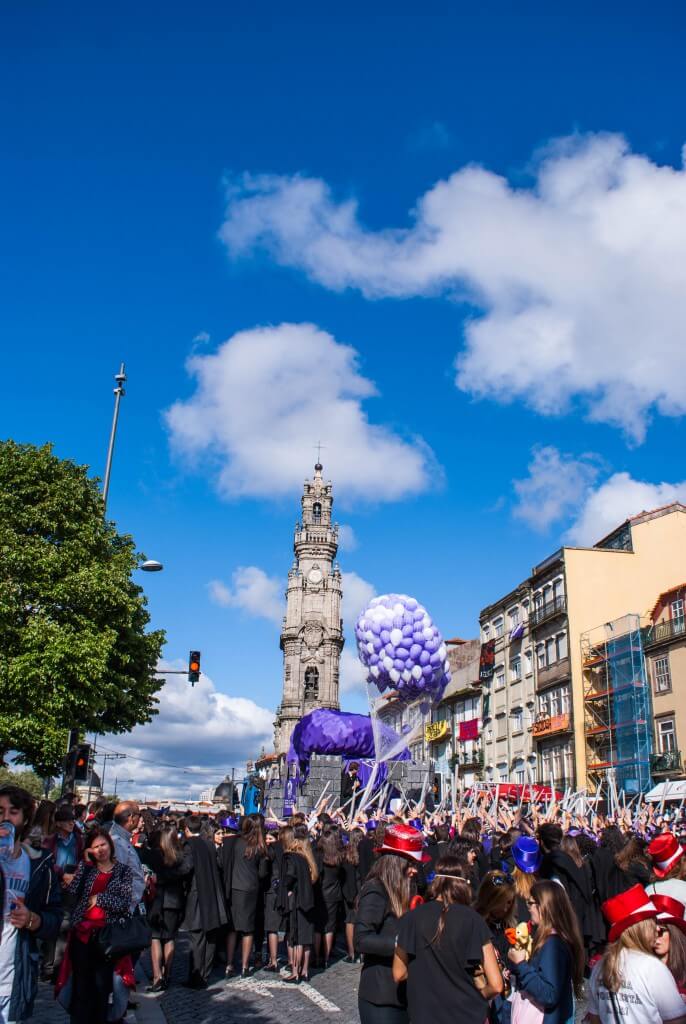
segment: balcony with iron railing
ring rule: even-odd
[[[650,769],[651,773],[657,775],[670,772],[681,772],[682,768],[680,751],[673,750],[660,753],[655,753],[650,755]]]
[[[646,629],[643,635],[644,648],[648,649],[657,645],[671,640],[680,637],[686,638],[686,619],[682,618],[671,618],[655,623]]]
[[[558,682],[567,679],[570,674],[570,661],[568,656],[543,667],[538,667],[536,685],[539,690]]]
[[[566,597],[563,595],[555,598],[535,607],[531,612],[529,620],[530,627],[534,628],[546,621],[554,617],[565,614],[567,610]]]

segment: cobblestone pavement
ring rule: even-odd
[[[126,1017],[127,1024],[241,1024],[282,1024],[290,1018],[301,1024],[319,1024],[328,1017],[333,1024],[360,1024],[357,1009],[357,992],[360,967],[337,960],[325,971],[313,971],[310,984],[288,985],[277,976],[258,971],[249,979],[225,979],[223,965],[213,971],[209,988],[203,991],[190,990],[183,987],[188,968],[188,941],[182,932],[179,937],[171,987],[160,995],[146,994],[144,990],[148,980],[144,975],[150,972],[149,956],[144,956],[137,972],[140,979],[136,996],[139,1008]],[[68,1024],[69,1017],[54,1000],[52,987],[41,983],[31,1024]]]

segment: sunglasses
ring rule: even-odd
[[[505,885],[514,885],[514,879],[509,875],[505,874],[496,876],[491,879],[493,886],[497,887],[501,887]]]
[[[658,938],[664,937],[668,933],[668,929],[666,927],[658,925],[656,929],[656,934]]]

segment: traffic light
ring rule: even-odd
[[[89,775],[91,758],[91,745],[86,743],[82,743],[76,745],[71,748],[68,755],[65,775],[75,783],[87,783]]]
[[[190,651],[189,657],[188,674],[188,680],[192,685],[200,679],[200,661],[201,651]]]

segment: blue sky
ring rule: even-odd
[[[257,10],[216,3],[100,6],[6,5],[0,17],[2,137],[2,326],[5,356],[1,435],[33,443],[53,441],[57,452],[102,472],[112,409],[111,378],[123,358],[129,375],[112,481],[110,514],[166,572],[145,580],[154,624],[167,629],[169,664],[199,646],[208,678],[191,696],[171,677],[156,725],[110,744],[149,759],[219,771],[261,744],[282,685],[277,625],[279,590],[288,568],[299,491],[321,437],[325,469],[333,476],[339,521],[351,528],[356,545],[339,556],[352,596],[401,589],[425,602],[446,635],[475,636],[478,613],[565,539],[590,543],[627,514],[686,491],[681,458],[686,390],[683,345],[686,188],[683,169],[684,13],[677,4],[561,5],[492,3],[479,12],[466,5],[351,5],[335,14],[316,5],[263,5]],[[175,776],[131,760],[137,787],[171,786]],[[351,688],[344,703],[360,708],[363,693]]]

